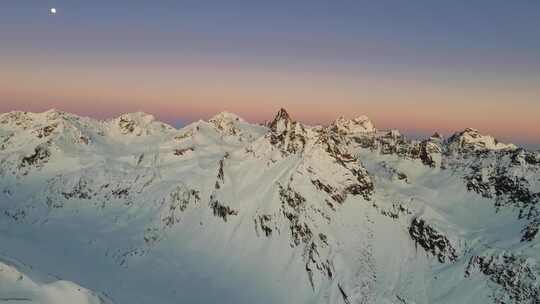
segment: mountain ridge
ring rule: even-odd
[[[12,119],[23,116],[19,122],[14,122],[24,126],[24,123],[33,118],[43,120],[44,115],[46,119],[55,120],[59,118],[92,121],[96,123],[123,124],[124,132],[131,133],[136,132],[133,130],[129,130],[133,124],[143,124],[145,125],[155,123],[162,125],[162,128],[174,130],[181,130],[185,127],[176,128],[164,122],[157,120],[154,115],[140,111],[121,114],[115,117],[107,119],[96,119],[67,112],[58,110],[53,108],[42,112],[14,111],[0,113],[0,120],[5,124]],[[510,143],[508,144],[501,143],[497,139],[490,135],[481,134],[479,130],[471,127],[467,127],[462,130],[456,131],[447,138],[456,140],[467,136],[469,141],[476,139],[476,143],[471,143],[474,145],[478,143],[488,149],[513,149],[522,148]],[[361,115],[351,119],[345,119],[342,115],[327,125],[317,125],[313,126],[325,128],[333,127],[345,132],[378,132],[371,120],[366,115]],[[236,120],[245,123],[249,123],[241,117],[231,112],[225,111],[221,111],[207,120],[210,122],[220,119],[224,121],[231,121]],[[286,109],[281,108],[276,114],[273,120],[266,124],[271,130],[273,125],[280,121],[294,122]],[[381,132],[400,132],[391,130],[381,130]],[[437,131],[433,133],[442,138]],[[355,127],[358,130],[350,130]]]
[[[444,140],[439,134],[420,140],[409,140],[397,130],[377,130],[367,116],[349,120],[340,118],[326,126],[309,126],[295,120],[282,108],[267,125],[252,124],[226,111],[179,129],[155,120],[154,116],[139,112],[101,121],[52,110],[42,113],[13,112],[0,115],[0,240],[5,246],[2,253],[96,291],[108,293],[119,303],[177,302],[300,303],[533,303],[540,300],[537,236],[540,225],[540,154],[498,142],[469,128]]]

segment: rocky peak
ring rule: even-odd
[[[294,122],[291,118],[287,111],[283,108],[281,108],[276,115],[272,122],[270,122],[269,127],[273,132],[277,133],[281,133],[289,129]]]
[[[26,129],[46,127],[55,124],[62,124],[67,121],[76,121],[80,119],[80,117],[76,115],[54,109],[51,109],[40,113],[16,111],[7,113],[0,115],[0,125],[5,125],[3,127],[21,129],[26,130]]]
[[[68,116],[72,116],[72,114],[67,113],[63,111],[58,110],[53,108],[54,109],[51,109],[42,113],[46,118],[48,120],[57,120],[68,117]]]
[[[116,118],[112,120],[113,128],[117,128],[120,133],[124,135],[132,134],[138,136],[145,135],[149,135],[155,132],[162,130],[172,130],[173,128],[164,123],[157,121],[153,115],[142,112],[136,112],[132,113],[123,114]]]
[[[515,145],[511,144],[500,143],[497,139],[489,135],[483,135],[476,129],[468,128],[463,131],[457,133],[451,136],[448,140],[449,149],[452,151],[468,151],[491,150],[514,150],[518,148]]]
[[[430,140],[433,141],[439,141],[439,142],[443,140],[443,136],[441,135],[437,132],[435,132],[432,136],[431,134]]]
[[[117,120],[121,120],[134,121],[145,124],[151,123],[151,122],[155,121],[155,117],[153,115],[142,112],[135,112],[131,113],[128,113],[120,115],[117,119]]]
[[[285,109],[281,108],[276,115],[273,121],[268,124],[270,131],[267,135],[272,145],[279,147],[284,154],[294,154],[303,151],[308,139],[306,128],[300,123],[293,121]]]
[[[376,130],[373,124],[370,119],[366,116],[362,115],[351,120],[341,117],[337,119],[332,123],[331,128],[335,131],[346,134],[362,133],[375,132]]]
[[[237,135],[241,133],[240,129],[238,127],[238,123],[245,123],[245,121],[234,113],[226,112],[222,112],[210,118],[209,122],[215,126],[219,130],[229,135]]]
[[[224,111],[217,114],[210,119],[209,118],[209,122],[215,123],[228,122],[245,122],[242,118],[235,114],[230,112]]]
[[[28,112],[16,111],[12,111],[14,112],[5,113],[0,116],[0,124],[5,128],[9,128],[26,129],[31,126],[33,122],[32,118]]]

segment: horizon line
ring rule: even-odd
[[[149,115],[153,117],[155,121],[167,124],[177,130],[179,130],[191,124],[201,120],[206,122],[216,116],[222,113],[229,113],[235,115],[249,123],[259,124],[263,125],[273,119],[279,111],[284,110],[288,113],[285,107],[279,107],[271,119],[257,120],[253,121],[245,118],[232,111],[226,110],[217,111],[216,113],[205,117],[189,117],[189,119],[179,116],[176,118],[173,117],[162,119],[163,115],[141,110],[121,112],[104,116],[94,113],[94,115],[85,113],[83,114],[71,111],[63,110],[57,107],[53,107],[42,111],[22,110],[12,110],[0,112],[1,115],[17,112],[36,114],[43,114],[54,111],[68,114],[83,118],[87,118],[99,121],[109,121],[120,117],[123,115],[139,113]],[[426,139],[436,133],[440,134],[446,139],[467,129],[471,129],[478,130],[483,136],[490,136],[500,141],[497,137],[491,134],[485,134],[479,129],[472,127],[465,127],[460,129],[439,131],[435,130],[429,131],[421,129],[403,129],[383,127],[378,129],[375,124],[375,129],[382,132],[396,130],[407,139],[413,140]],[[527,150],[540,151],[540,142],[511,141],[507,143],[515,144],[519,148],[523,148]],[[311,122],[305,123],[300,120],[294,119],[294,114],[291,117],[293,121],[296,121],[308,126],[320,126],[324,127],[329,126],[336,120],[345,116],[339,115],[328,123],[320,122]],[[364,116],[372,121],[368,115],[356,115],[355,118]]]

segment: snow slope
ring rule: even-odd
[[[351,120],[340,118],[328,126],[308,126],[296,121],[283,108],[267,126],[251,124],[232,113],[221,113],[206,121],[198,121],[178,130],[144,113],[125,114],[109,121],[100,121],[54,110],[42,113],[10,112],[0,116],[0,254],[107,295],[116,303],[537,303],[540,299],[538,235],[540,216],[537,207],[540,197],[540,154],[501,143],[470,128],[445,140],[439,134],[421,141],[409,141],[397,131],[378,131],[366,116]],[[0,298],[21,286],[0,289]]]
[[[103,295],[99,295],[80,286],[71,282],[60,280],[40,274],[36,274],[32,269],[12,260],[8,260],[0,259],[0,302],[8,304],[13,303],[29,303],[52,304],[66,303],[97,304],[101,304],[112,303]],[[23,268],[25,272],[20,272]]]

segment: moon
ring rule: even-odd
[[[50,14],[54,15],[55,14],[57,13],[56,7],[55,9],[54,7],[50,9]]]

